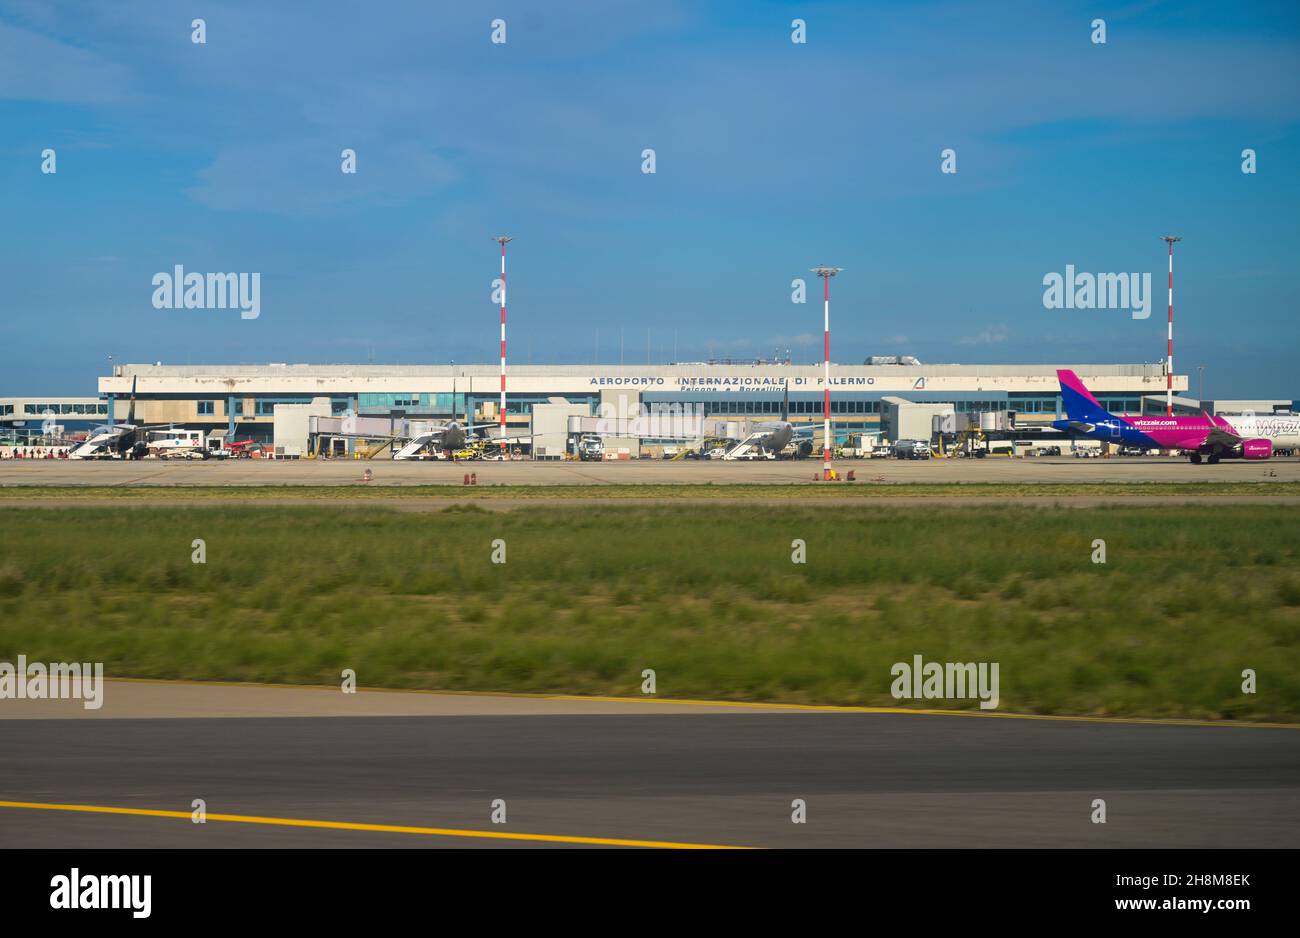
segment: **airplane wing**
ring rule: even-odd
[[[479,429],[495,429],[500,427],[499,422],[494,422],[490,423],[470,424],[460,424],[461,429],[467,431]]]
[[[1209,432],[1202,445],[1208,447],[1216,453],[1226,450],[1235,450],[1244,441],[1241,436],[1217,426]]]

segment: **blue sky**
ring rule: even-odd
[[[510,358],[519,363],[620,361],[655,360],[756,356],[789,346],[798,361],[819,359],[821,304],[792,305],[789,282],[820,262],[845,267],[832,288],[833,360],[906,352],[929,362],[1143,362],[1164,356],[1165,231],[1183,235],[1176,259],[1176,365],[1183,374],[1204,363],[1207,397],[1299,397],[1300,299],[1295,260],[1300,244],[1300,13],[1295,3],[689,3],[610,0],[462,3],[133,2],[117,4],[0,0],[0,394],[89,394],[107,362],[494,362],[498,318],[489,296],[499,259],[490,235],[510,233]],[[261,272],[262,315],[253,321],[226,310],[154,310],[151,277],[179,263],[188,270]],[[1134,321],[1125,310],[1045,310],[1041,278],[1066,268],[1153,273],[1152,317]],[[940,150],[956,149],[958,173],[940,174]],[[207,44],[190,42],[192,17],[207,20]],[[357,174],[339,172],[343,147],[357,151]],[[507,20],[507,43],[490,43],[491,19]],[[789,42],[794,17],[807,21],[807,44]],[[1241,150],[1257,150],[1258,173],[1241,173]],[[57,150],[57,174],[40,173],[43,149]],[[1106,20],[1107,44],[1090,42],[1092,19]],[[641,173],[642,149],[656,150],[657,173]]]

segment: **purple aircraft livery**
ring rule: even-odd
[[[1072,370],[1062,369],[1057,371],[1064,406],[1068,419],[1053,421],[1055,427],[1072,435],[1140,448],[1184,451],[1193,464],[1218,462],[1222,459],[1266,460],[1279,449],[1292,450],[1300,447],[1300,416],[1250,414],[1228,418],[1204,414],[1197,416],[1155,416],[1113,415],[1105,410]]]

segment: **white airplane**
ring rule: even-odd
[[[781,417],[778,421],[760,421],[752,433],[732,447],[721,457],[726,460],[777,459],[793,441],[795,445],[794,458],[805,457],[812,453],[812,444],[809,438],[796,439],[803,433],[811,434],[813,427],[797,427],[788,420],[788,385],[784,393]]]
[[[94,429],[85,442],[69,452],[69,458],[80,459],[141,459],[149,453],[145,435],[150,431],[165,428],[164,424],[147,426],[135,424],[136,380],[133,376],[128,418],[125,423],[101,426]]]
[[[433,454],[443,454],[452,453],[463,448],[472,431],[482,428],[497,428],[499,423],[473,425],[452,419],[440,425],[431,426],[424,431],[415,435],[403,446],[393,452],[393,460],[419,459],[427,451]]]

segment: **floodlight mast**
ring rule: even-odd
[[[1183,239],[1179,236],[1167,235],[1160,238],[1168,243],[1169,270],[1168,277],[1168,307],[1167,360],[1166,367],[1167,377],[1166,416],[1172,416],[1173,340],[1173,265],[1174,243]]]
[[[497,236],[492,239],[501,245],[501,300],[500,323],[500,387],[499,410],[500,451],[503,458],[507,453],[506,430],[506,244],[514,238],[510,236]]]
[[[830,280],[843,269],[824,265],[810,269],[824,280],[824,434],[823,457],[823,481],[829,481],[831,477],[831,457],[832,449],[830,403],[830,382],[829,367],[830,363],[829,322],[829,290]]]

